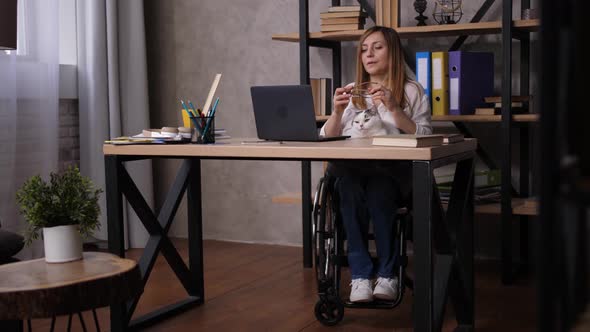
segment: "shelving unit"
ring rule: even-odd
[[[492,22],[485,22],[467,23],[448,25],[435,25],[416,27],[401,27],[396,29],[401,39],[416,38],[428,38],[469,35],[499,34],[502,30],[502,21],[494,21]],[[340,41],[357,41],[365,30],[354,30],[352,31],[324,32],[313,32],[309,33],[309,40]],[[515,32],[531,32],[538,31],[540,24],[539,19],[532,19],[528,20],[514,20],[513,25]],[[276,34],[271,35],[273,40],[291,42],[299,42],[299,33],[295,32],[294,33]]]
[[[475,208],[476,212],[501,214],[501,234],[502,282],[511,283],[515,275],[512,242],[513,215],[519,215],[521,261],[526,268],[528,261],[528,218],[537,214],[537,210],[521,209],[520,202],[530,195],[529,174],[530,169],[529,152],[529,126],[539,121],[539,114],[512,114],[510,99],[512,95],[512,39],[520,40],[520,95],[529,95],[529,79],[530,33],[539,31],[541,21],[537,19],[521,20],[512,20],[512,1],[502,1],[502,17],[501,21],[479,22],[495,0],[486,0],[470,22],[450,25],[433,25],[417,27],[400,27],[396,29],[402,39],[417,38],[458,37],[448,51],[458,50],[468,35],[500,34],[502,38],[502,98],[501,115],[485,116],[468,115],[454,116],[434,116],[432,121],[450,121],[468,137],[473,137],[464,123],[498,123],[502,125],[499,133],[502,149],[502,157],[498,166],[482,147],[478,145],[478,154],[481,160],[491,168],[500,168],[502,173],[501,204],[483,205]],[[273,40],[299,43],[300,67],[300,84],[309,84],[309,47],[324,47],[332,50],[333,76],[333,87],[341,86],[341,42],[358,40],[365,30],[330,32],[309,32],[308,16],[308,0],[299,0],[299,32],[272,35]],[[512,177],[512,129],[514,124],[518,124],[520,139],[520,180],[517,186],[513,188]],[[311,167],[309,162],[303,162],[302,167],[302,192],[311,194]],[[302,193],[294,193],[275,198],[275,202],[296,203],[302,200],[294,197]],[[311,206],[303,205],[303,219],[310,218]],[[521,10],[530,8],[530,0],[521,0]],[[328,116],[321,116],[316,118],[319,124],[327,120]],[[340,5],[340,0],[331,0],[331,6]],[[367,2],[358,0],[362,7],[367,6]],[[307,266],[311,266],[311,262],[303,262]],[[311,231],[306,229],[304,220],[304,232]]]
[[[512,213],[515,215],[522,215],[533,216],[538,214],[537,208],[533,206],[527,206],[525,202],[527,199],[517,198],[512,199]],[[301,192],[295,193],[286,193],[281,195],[273,196],[272,201],[273,203],[284,204],[302,204]],[[474,209],[475,213],[484,214],[501,214],[501,208],[500,204],[492,203],[494,204],[481,204],[475,205]],[[445,208],[447,207],[443,205]]]
[[[502,122],[502,115],[440,115],[432,116],[432,121],[437,122]],[[512,116],[513,122],[539,122],[539,114],[514,114]],[[321,123],[325,122],[330,116],[316,116],[316,122]]]

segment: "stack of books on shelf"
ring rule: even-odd
[[[381,26],[395,28],[399,27],[399,1],[383,0],[375,0],[376,25]]]
[[[499,203],[501,199],[501,175],[500,170],[496,169],[479,171],[474,174],[474,192],[475,190],[474,198],[475,204]],[[452,186],[452,182],[454,174],[436,176],[437,187],[439,191],[441,202],[448,203],[450,197]]]
[[[314,104],[314,108],[316,116],[328,115],[328,110],[331,110],[332,102],[332,95],[331,78],[311,78],[310,81],[312,92]]]
[[[321,32],[347,31],[363,29],[365,22],[366,14],[361,10],[361,6],[356,6],[337,6],[329,7],[328,11],[320,13],[321,25]]]
[[[501,114],[501,109],[502,105],[500,96],[492,96],[490,97],[484,97],[484,100],[487,105],[486,107],[479,107],[475,109],[475,115],[497,115]],[[522,114],[527,113],[531,111],[530,102],[533,99],[529,96],[512,96],[511,109],[513,114]]]

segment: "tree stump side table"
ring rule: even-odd
[[[135,261],[107,253],[93,252],[85,252],[82,260],[64,263],[46,263],[44,259],[40,259],[8,264],[0,266],[0,321],[20,320],[51,317],[79,312],[115,304],[122,304],[140,294],[143,289],[139,267]],[[125,326],[127,322],[111,322],[111,326]],[[127,317],[120,318],[128,321]]]

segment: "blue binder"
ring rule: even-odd
[[[416,73],[417,81],[421,84],[425,91],[428,97],[429,102],[432,109],[431,83],[431,53],[426,51],[427,52],[416,52]]]

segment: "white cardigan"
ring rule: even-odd
[[[404,85],[407,104],[403,111],[416,125],[416,132],[413,134],[432,134],[431,115],[430,106],[428,97],[416,82],[408,82]],[[382,102],[377,108],[386,130],[388,134],[401,134],[391,113]],[[352,122],[356,112],[360,110],[355,107],[351,100],[345,109],[341,121],[342,131],[342,135],[348,135],[352,128]],[[320,135],[325,137],[325,125],[321,127]],[[350,83],[346,87],[354,86],[354,83]]]

